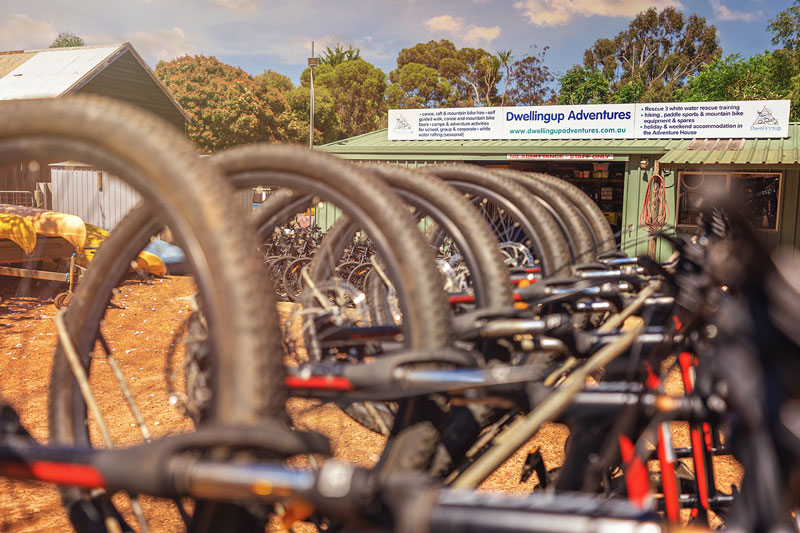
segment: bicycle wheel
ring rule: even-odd
[[[285,300],[289,298],[285,290],[283,283],[283,277],[286,270],[289,265],[297,259],[293,256],[281,256],[273,260],[269,265],[269,270],[270,278],[274,287],[274,291],[277,297],[282,300]]]
[[[301,291],[303,290],[304,284],[302,277],[302,269],[311,261],[311,257],[303,257],[295,260],[288,265],[285,269],[282,276],[282,283],[283,289],[290,300],[296,302]]]
[[[445,180],[457,189],[471,196],[476,204],[492,227],[501,242],[520,242],[530,250],[541,267],[543,276],[568,275],[571,271],[572,264],[568,244],[551,213],[525,188],[511,179],[474,165],[462,164],[453,165],[435,165],[422,169]]]
[[[431,250],[403,202],[388,185],[371,173],[327,155],[311,152],[295,146],[277,145],[252,145],[227,150],[214,155],[211,160],[221,167],[236,187],[247,188],[266,184],[288,188],[310,197],[312,205],[322,201],[329,202],[351,217],[371,240],[397,290],[404,344],[411,349],[426,350],[449,346],[452,334],[451,315]],[[438,439],[437,429],[429,423],[429,417],[440,408],[426,399],[418,398],[403,402],[398,422],[392,429],[392,436],[384,454],[384,467],[392,469],[417,469],[432,458]],[[287,212],[277,208],[256,215],[261,220],[279,220]],[[262,204],[260,211],[269,207]]]
[[[351,268],[346,280],[350,284],[357,289],[363,291],[365,284],[365,280],[367,276],[372,269],[371,263],[358,263]]]
[[[577,208],[563,193],[543,180],[531,179],[527,177],[527,173],[508,169],[492,169],[493,172],[510,177],[527,188],[547,205],[556,219],[569,244],[573,262],[579,264],[593,261],[595,257],[594,241],[589,229],[585,226]]]
[[[429,239],[438,251],[441,239],[446,238],[452,242],[454,251],[461,255],[466,266],[469,287],[474,291],[476,305],[485,308],[511,306],[511,285],[508,271],[499,252],[497,239],[476,208],[455,189],[442,180],[417,172],[390,165],[371,164],[363,167],[375,172],[389,183],[407,203],[415,209],[417,218],[429,217],[438,230]],[[312,279],[325,279],[332,275],[332,268],[357,230],[355,225],[349,224],[347,229],[342,228],[344,220],[336,222],[329,232],[329,236],[323,243],[317,260],[311,267]]]
[[[576,186],[566,181],[550,175],[541,173],[525,173],[530,178],[540,180],[556,188],[571,200],[591,229],[598,255],[614,251],[617,247],[613,230],[597,204],[589,196]]]
[[[279,360],[259,355],[280,350],[276,316],[272,306],[243,297],[252,290],[267,290],[258,272],[261,261],[255,253],[257,242],[246,230],[245,218],[236,211],[232,191],[220,174],[200,163],[188,142],[169,125],[126,105],[98,97],[71,97],[66,99],[4,103],[0,108],[0,158],[3,162],[35,160],[79,160],[103,169],[126,181],[141,195],[146,207],[139,208],[145,226],[156,230],[168,225],[185,250],[207,313],[209,359],[215,367],[209,385],[212,391],[207,408],[207,420],[224,419],[231,424],[254,424],[281,407],[282,367]],[[89,369],[99,324],[116,280],[113,274],[127,271],[136,255],[131,246],[104,264],[116,267],[103,269],[101,254],[108,258],[108,252],[99,251],[94,260],[100,263],[85,274],[64,317],[65,331],[74,343],[84,369]],[[86,406],[66,361],[62,345],[55,354],[50,393],[50,440],[56,444],[84,446],[98,445],[89,434]],[[77,527],[85,527],[92,514],[85,505],[89,496],[76,489],[65,489],[62,494],[66,506]],[[232,236],[239,242],[231,247],[227,239]],[[235,520],[234,512],[224,514]]]

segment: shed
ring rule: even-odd
[[[640,226],[639,219],[648,179],[652,176],[655,162],[659,162],[666,182],[669,217],[666,228],[691,229],[695,214],[690,180],[698,180],[712,174],[727,187],[749,188],[764,214],[754,214],[755,225],[770,243],[792,244],[800,249],[800,230],[798,220],[800,213],[800,124],[791,122],[787,139],[684,140],[673,139],[511,140],[388,140],[388,130],[384,129],[320,146],[316,149],[353,161],[384,161],[412,167],[449,162],[467,162],[481,165],[547,173],[563,178],[579,187],[597,202],[618,234],[624,250],[631,255],[646,253],[648,236]],[[665,258],[671,250],[665,242],[658,249],[659,257]]]
[[[673,171],[673,181],[676,185],[673,197],[677,199],[677,210],[673,210],[672,223],[679,228],[692,226],[694,189],[698,187],[701,180],[714,180],[727,190],[744,193],[754,226],[770,245],[791,246],[800,250],[800,123],[789,123],[788,138],[763,139],[683,140],[674,146],[659,159],[662,167]]]
[[[126,42],[121,44],[23,51],[0,52],[0,100],[39,98],[55,98],[73,94],[98,94],[111,97],[143,108],[163,118],[183,131],[190,117],[151,70],[131,44]]]
[[[191,118],[151,70],[131,44],[126,42],[121,44],[23,51],[0,52],[0,100],[40,98],[57,98],[73,94],[97,94],[113,98],[139,107],[157,115],[185,133],[187,123]],[[139,199],[138,194],[114,177],[74,162],[49,165],[45,161],[15,163],[0,168],[0,203],[14,203],[31,206],[40,199],[39,206],[75,214],[110,231]],[[56,193],[50,202],[49,192]]]

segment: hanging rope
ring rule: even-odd
[[[640,222],[646,229],[651,234],[661,229],[666,224],[669,214],[669,208],[667,202],[665,180],[660,174],[654,173],[648,181],[643,207],[640,216]]]

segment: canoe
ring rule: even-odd
[[[26,218],[17,215],[0,212],[0,239],[5,239],[11,241],[21,248],[25,255],[31,256],[36,246],[37,240],[36,230],[32,222]],[[21,261],[27,258],[22,256]]]
[[[5,221],[3,226],[10,232],[8,236],[0,233],[0,238],[7,238],[16,242],[14,235],[17,224],[24,225],[31,224],[36,235],[62,238],[71,243],[76,250],[83,249],[86,238],[86,228],[82,219],[78,216],[35,208],[6,204],[0,204],[0,213]],[[25,238],[20,246],[27,253],[31,253],[35,244],[35,238],[31,247],[30,238]]]
[[[109,236],[109,232],[92,224],[85,224],[86,232],[86,241],[84,249],[78,255],[77,262],[80,266],[87,267],[93,258],[97,249],[105,239]],[[164,276],[167,272],[167,268],[165,263],[158,255],[142,250],[134,262],[136,264],[131,266],[130,271],[141,270],[150,274],[158,276]]]

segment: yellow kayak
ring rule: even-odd
[[[86,232],[86,239],[84,249],[77,255],[77,262],[80,266],[87,267],[93,258],[96,250],[105,239],[109,236],[109,232],[89,223],[85,224]],[[150,274],[158,276],[164,276],[167,272],[166,264],[156,255],[142,249],[135,261],[136,267],[132,265],[130,271],[141,270]]]
[[[0,238],[7,238],[15,242],[29,254],[33,251],[36,244],[36,238],[25,233],[26,237],[22,238],[18,227],[32,225],[35,234],[63,238],[74,246],[76,250],[81,250],[84,246],[86,238],[86,228],[82,219],[74,215],[54,212],[36,208],[5,204],[0,204],[0,214],[3,218],[3,223],[0,227]],[[20,241],[15,240],[20,237]]]
[[[0,203],[0,239],[6,239],[15,243],[28,255],[33,253],[37,244],[37,235],[52,237],[61,237],[73,246],[77,254],[76,261],[79,266],[87,267],[93,258],[96,250],[105,239],[109,236],[109,232],[91,224],[86,224],[79,216],[33,208]],[[167,271],[166,264],[156,255],[143,250],[135,261],[135,266],[131,265],[131,270],[140,269],[153,275],[164,276]]]
[[[0,239],[6,239],[10,240],[19,246],[27,255],[31,255],[35,248],[37,240],[37,236],[35,228],[32,222],[26,218],[17,215],[0,212]]]

